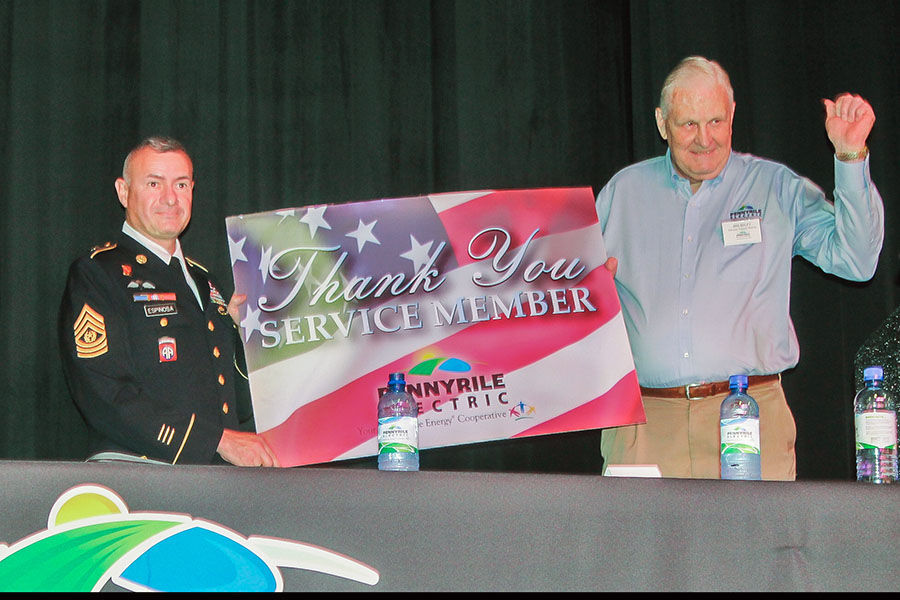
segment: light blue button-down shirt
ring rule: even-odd
[[[649,387],[670,387],[705,381],[723,381],[733,374],[775,374],[797,365],[800,347],[789,313],[792,256],[802,256],[834,276],[860,281],[873,277],[884,237],[883,202],[870,176],[868,159],[859,163],[835,162],[835,203],[830,202],[819,187],[779,163],[733,151],[723,171],[692,194],[689,181],[675,172],[669,154],[629,166],[615,175],[597,196],[597,209],[607,252],[618,259],[616,283],[640,384]],[[747,220],[761,219],[761,243],[725,246],[722,223],[731,220]]]

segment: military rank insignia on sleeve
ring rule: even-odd
[[[73,326],[76,351],[78,358],[92,358],[100,356],[106,353],[108,349],[104,318],[94,309],[85,303]]]

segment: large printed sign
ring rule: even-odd
[[[611,274],[603,265],[606,255],[590,188],[567,188],[456,193],[296,208],[230,217],[226,220],[236,292],[247,294],[239,327],[244,345],[257,431],[267,439],[285,467],[376,455],[376,403],[392,372],[406,372],[408,388],[419,402],[419,440],[421,449],[638,423],[645,420],[628,340]]]

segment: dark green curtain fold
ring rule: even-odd
[[[0,459],[82,459],[86,434],[62,381],[55,337],[56,311],[70,260],[114,235],[123,217],[112,187],[126,152],[141,137],[162,132],[182,139],[196,159],[195,219],[184,239],[186,250],[227,281],[229,269],[223,219],[230,215],[298,206],[473,189],[602,185],[619,167],[665,151],[652,118],[663,76],[684,55],[697,53],[719,60],[731,74],[736,93],[735,148],[783,161],[831,190],[831,155],[822,125],[820,97],[856,90],[871,100],[879,117],[871,140],[873,173],[888,206],[888,233],[881,265],[872,283],[847,285],[797,262],[792,310],[803,347],[801,366],[784,378],[798,420],[800,477],[846,478],[851,471],[849,404],[854,350],[896,305],[896,221],[890,200],[896,195],[897,10],[891,2],[856,2],[849,11],[839,2],[726,2],[541,0],[382,0],[254,1],[0,0],[0,222],[3,254],[0,264],[0,320],[4,331],[0,369],[5,411],[0,431]],[[599,472],[598,431],[428,451],[422,468]]]

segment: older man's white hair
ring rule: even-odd
[[[699,75],[706,77],[725,88],[729,99],[729,107],[734,101],[734,96],[728,73],[717,62],[701,56],[689,56],[678,63],[665,79],[661,92],[659,106],[663,118],[667,117],[674,90],[688,77]]]

